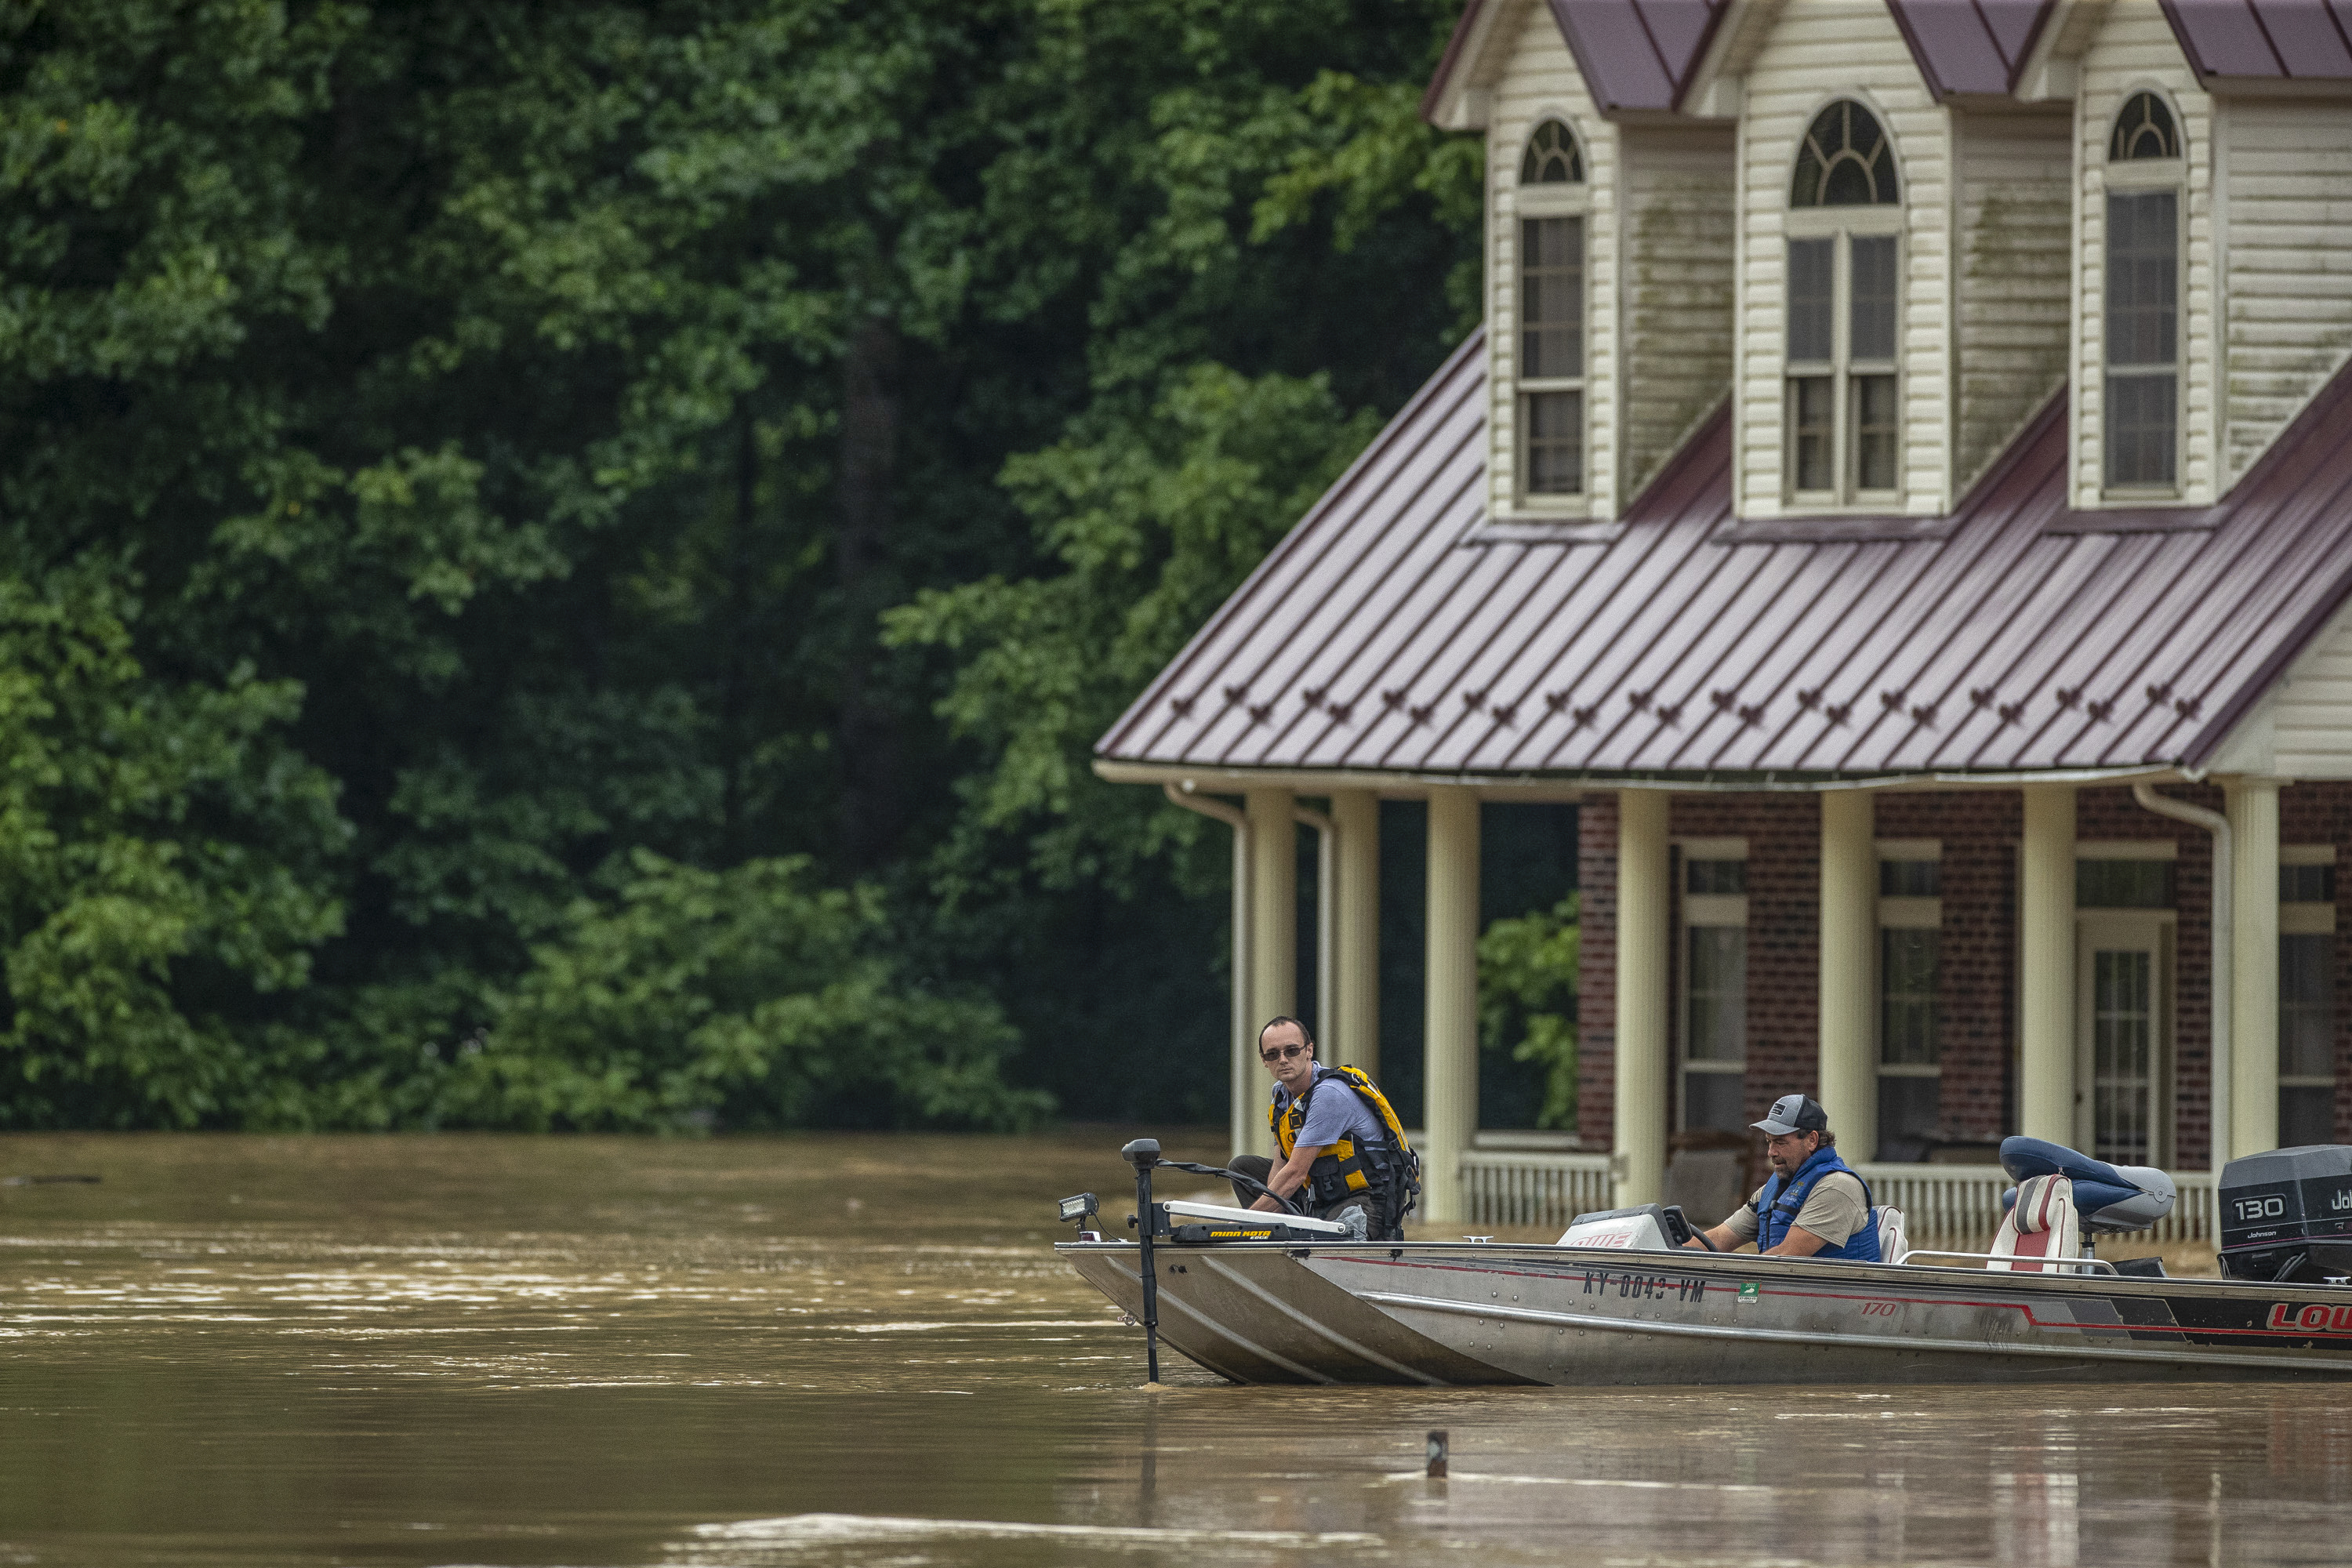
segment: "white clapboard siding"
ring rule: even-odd
[[[2295,663],[2275,690],[2268,708],[2272,731],[2272,767],[2279,775],[2303,780],[2352,780],[2352,611],[2341,615]]]
[[[2228,478],[2240,477],[2352,351],[2352,104],[2323,100],[2286,102],[2242,100],[2230,105],[2223,119],[2227,233],[2226,427]]]
[[[1696,130],[1651,129],[1623,132],[1623,229],[1621,245],[1624,287],[1624,432],[1621,496],[1630,501],[1687,437],[1695,425],[1719,404],[1731,384],[1737,147],[1729,128]]]
[[[2069,112],[2028,115],[1979,114],[1958,119],[1956,136],[1958,192],[1958,408],[1955,430],[1955,489],[1961,494],[2064,382],[2068,342],[2068,259],[2072,240],[2073,120]]]
[[[1587,507],[1578,508],[1578,515],[1612,516],[1618,503],[1614,482],[1619,467],[1617,211],[1619,153],[1618,129],[1599,114],[1547,5],[1524,6],[1524,21],[1495,89],[1488,147],[1489,497],[1490,515],[1509,516],[1516,503],[1517,220],[1515,195],[1527,139],[1545,119],[1559,118],[1570,126],[1580,145],[1588,189],[1585,359]]]
[[[1895,142],[1902,181],[1905,270],[1901,342],[1905,425],[1902,488],[1906,511],[1932,514],[1947,510],[1950,487],[1949,153],[1946,114],[1933,100],[1890,14],[1883,5],[1791,5],[1775,24],[1748,74],[1741,128],[1743,176],[1735,442],[1738,510],[1743,516],[1769,518],[1783,511],[1784,224],[1798,144],[1813,116],[1836,96],[1853,96],[1871,106]]]
[[[2181,282],[2182,442],[2179,463],[2179,499],[2188,505],[2210,504],[2217,492],[2215,379],[2215,216],[2213,193],[2214,119],[2210,98],[2199,89],[2164,13],[2155,4],[2110,5],[2083,61],[2078,143],[2081,242],[2076,268],[2077,358],[2075,371],[2073,504],[2088,509],[2104,504],[2104,331],[2105,170],[2108,142],[2116,117],[2131,94],[2158,89],[2172,103],[2183,139],[2186,228]]]

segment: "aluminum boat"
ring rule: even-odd
[[[1259,1230],[1223,1222],[1185,1225],[1140,1194],[1158,1224],[1150,1251],[1156,1301],[1146,1303],[1140,1242],[1093,1237],[1056,1248],[1086,1279],[1192,1362],[1234,1383],[1470,1384],[1894,1384],[2270,1379],[2352,1376],[2352,1289],[2340,1283],[2129,1276],[2065,1247],[2042,1256],[1908,1253],[1906,1262],[1871,1264],[1626,1247],[1360,1241],[1258,1214]]]

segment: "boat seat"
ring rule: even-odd
[[[2028,1177],[2018,1186],[2015,1203],[2002,1221],[1991,1250],[1990,1269],[2024,1272],[2060,1271],[2057,1260],[2076,1258],[2080,1256],[2081,1229],[2070,1179],[2057,1174]]]
[[[1876,1221],[1881,1260],[1887,1263],[1900,1263],[1908,1250],[1905,1219],[1901,1211],[1889,1205],[1879,1205],[1876,1210]]]

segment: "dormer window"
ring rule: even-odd
[[[1799,148],[1791,187],[1788,247],[1785,393],[1787,489],[1796,502],[1832,505],[1892,502],[1900,485],[1901,447],[1898,339],[1902,214],[1894,150],[1875,117],[1862,103],[1842,99],[1816,116]]]
[[[1518,487],[1522,500],[1540,507],[1544,502],[1581,495],[1585,489],[1585,427],[1586,194],[1582,156],[1568,125],[1549,119],[1536,127],[1521,160],[1518,198],[1517,341]]]
[[[2179,419],[2179,316],[2182,151],[2175,116],[2157,93],[2143,91],[2131,96],[2117,117],[2110,137],[2106,174],[2104,423],[2105,486],[2112,491],[2172,493],[2177,488]]]

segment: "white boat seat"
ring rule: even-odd
[[[2004,1218],[1992,1247],[1990,1269],[2023,1272],[2061,1271],[2060,1260],[2075,1260],[2081,1252],[2081,1226],[2073,1194],[2073,1182],[2064,1176],[2041,1174],[2020,1183],[2014,1205]]]
[[[1876,1210],[1876,1223],[1881,1259],[1886,1263],[1900,1263],[1908,1250],[1905,1219],[1900,1210],[1888,1205],[1879,1205]]]

